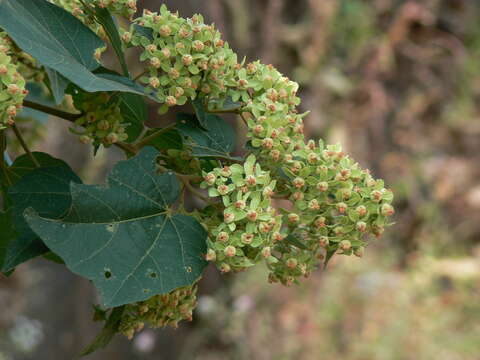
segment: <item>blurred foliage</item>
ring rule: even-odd
[[[365,360],[378,359],[399,359],[473,360],[478,358],[480,327],[478,319],[480,312],[480,259],[462,258],[451,260],[441,260],[425,256],[414,266],[403,272],[391,267],[395,254],[390,253],[353,261],[339,258],[331,269],[311,282],[307,282],[299,291],[278,286],[272,290],[259,285],[260,271],[246,273],[235,284],[229,293],[234,301],[228,302],[220,295],[200,298],[198,314],[202,318],[199,333],[186,342],[183,359],[319,359]],[[186,354],[200,354],[192,358]]]

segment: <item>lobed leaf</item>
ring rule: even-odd
[[[6,252],[1,270],[5,272],[30,259],[50,251],[30,228],[23,217],[24,210],[31,207],[40,214],[52,218],[57,218],[65,214],[71,204],[71,198],[69,188],[71,182],[81,183],[81,181],[68,165],[61,160],[45,157],[45,162],[54,166],[46,167],[41,167],[30,170],[28,162],[25,167],[18,167],[25,160],[17,161],[12,165],[25,174],[8,190],[8,195],[12,202],[12,221],[18,236],[10,241]]]
[[[109,175],[107,185],[97,186],[72,184],[71,191],[73,200],[71,209],[67,216],[60,220],[43,217],[31,209],[26,215],[29,224],[48,246],[53,251],[63,259],[70,270],[93,281],[100,293],[105,307],[114,307],[146,299],[154,295],[167,293],[174,289],[191,284],[197,280],[206,265],[203,255],[206,251],[206,230],[192,217],[179,214],[172,215],[170,207],[176,200],[180,192],[178,180],[173,173],[157,174],[155,161],[159,152],[151,147],[146,147],[136,156],[128,160],[118,163]]]

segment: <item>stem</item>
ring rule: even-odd
[[[150,135],[145,137],[136,143],[135,142],[134,146],[137,150],[142,148],[147,145],[161,135],[165,133],[174,128],[176,124],[171,124],[155,132]]]
[[[243,111],[242,113],[241,111],[240,116],[242,119],[245,125],[248,127],[248,123],[247,120],[243,114]]]
[[[133,78],[133,81],[136,81],[137,80],[148,72],[149,71],[144,71],[142,72]]]
[[[41,166],[40,165],[34,156],[31,152],[21,134],[21,133],[15,124],[14,123],[11,127],[15,134],[19,142],[24,150],[28,155],[37,168]]]
[[[194,195],[210,205],[216,204],[215,203],[201,193],[195,188],[193,187],[188,179],[181,175],[177,174],[177,177],[181,180],[185,187],[186,188]]]
[[[69,121],[73,122],[83,115],[81,114],[74,114],[53,108],[26,100],[23,103],[24,106],[33,109],[52,115],[58,117],[62,118]]]
[[[239,113],[239,109],[228,109],[230,110],[224,109],[210,109],[206,108],[205,112],[208,113],[233,113],[237,114]]]
[[[130,153],[134,155],[137,154],[138,151],[137,150],[135,147],[127,143],[122,142],[118,142],[113,144],[126,152]]]

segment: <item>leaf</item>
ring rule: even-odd
[[[18,237],[11,241],[7,250],[4,263],[1,270],[8,271],[20,264],[34,257],[48,252],[48,248],[44,244],[29,227],[24,218],[23,213],[26,208],[32,208],[40,214],[51,218],[57,218],[63,215],[70,208],[71,202],[71,198],[69,190],[70,182],[82,183],[75,173],[64,162],[62,165],[50,167],[42,167],[34,169],[22,177],[16,184],[9,188],[8,195],[13,202],[12,213],[12,218]]]
[[[154,295],[167,293],[176,288],[192,284],[200,275],[206,265],[202,255],[206,252],[206,231],[193,217],[171,213],[169,206],[175,202],[180,192],[178,180],[173,173],[157,174],[155,162],[159,152],[151,147],[146,147],[135,157],[118,163],[109,175],[107,185],[97,186],[71,184],[71,192],[73,200],[71,210],[64,219],[58,220],[41,217],[33,211],[28,211],[26,216],[29,224],[47,245],[52,250],[63,259],[70,270],[93,281],[100,293],[105,307],[113,307],[147,299]]]
[[[306,245],[305,245],[295,236],[290,234],[285,238],[285,242],[289,243],[294,246],[295,246],[300,249],[306,250],[308,249]]]
[[[165,132],[158,136],[153,140],[149,142],[149,145],[153,146],[158,149],[161,150],[178,149],[182,149],[183,144],[181,135],[176,129],[172,129]],[[156,131],[153,129],[147,132],[147,136],[154,133]]]
[[[106,347],[110,343],[113,338],[119,331],[120,322],[125,309],[124,305],[113,309],[108,318],[102,330],[95,338],[92,343],[85,348],[81,353],[80,356],[85,356],[94,352],[99,349]]]
[[[192,104],[194,108],[197,119],[201,126],[206,129],[209,116],[215,116],[205,112],[203,99],[202,99],[198,97],[196,99],[192,101]]]
[[[231,125],[218,116],[207,114],[205,118],[204,130],[192,119],[193,114],[189,117],[184,115],[178,118],[176,127],[183,137],[187,138],[187,142],[192,148],[193,155],[200,157],[223,157],[230,158],[230,154],[235,148],[235,133]]]
[[[95,75],[91,71],[100,66],[93,56],[95,49],[104,46],[104,42],[79,20],[63,9],[44,0],[0,0],[0,27],[4,29],[20,48],[35,58],[43,65],[56,71],[81,88],[88,92],[105,91],[114,91],[131,92],[143,95],[138,89],[124,84],[120,81],[110,79]]]
[[[71,82],[56,71],[47,67],[44,68],[46,72],[49,80],[49,87],[51,91],[52,95],[55,100],[55,105],[59,104],[63,101],[65,94],[67,88],[70,83]]]
[[[13,164],[7,168],[8,173],[13,185],[17,183],[20,179],[28,173],[36,169],[36,165],[32,161],[28,154],[24,154],[16,158]],[[46,153],[40,152],[32,152],[32,154],[35,158],[41,167],[48,167],[63,166],[69,168],[68,164],[61,160],[53,157]],[[0,173],[0,180],[4,181],[3,180],[2,175],[4,174]]]
[[[129,76],[129,72],[122,47],[122,44],[117,25],[114,19],[110,13],[106,8],[101,8],[96,5],[94,10],[95,14],[95,17],[98,23],[100,23],[105,31],[119,60],[124,75],[128,77]]]
[[[152,41],[154,40],[153,33],[153,29],[152,29],[138,25],[139,24],[134,24],[134,26],[135,32],[136,32],[145,37],[149,40]]]
[[[125,121],[129,124],[126,130],[128,137],[127,142],[131,143],[136,140],[142,131],[144,127],[144,123],[147,119],[147,107],[145,101],[143,97],[135,94],[122,93],[115,96],[119,101],[120,110],[122,114]]]
[[[14,228],[12,221],[12,213],[11,208],[4,212],[0,212],[0,230],[1,228],[0,235],[0,267],[3,267],[3,265],[9,244],[15,239],[17,235]]]
[[[218,111],[223,112],[231,112],[239,110],[242,108],[242,103],[238,102],[234,102],[231,97],[227,97],[226,99],[218,100],[215,99],[208,102],[208,109],[213,103],[213,108],[216,108],[218,113]]]

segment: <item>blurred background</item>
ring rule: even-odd
[[[319,271],[301,285],[290,288],[267,284],[264,269],[260,268],[238,275],[220,277],[216,270],[209,268],[201,284],[199,303],[193,322],[182,324],[179,329],[144,330],[131,342],[119,336],[108,348],[86,358],[90,360],[215,360],[225,359],[334,360],[479,360],[480,353],[480,2],[471,0],[204,0],[173,0],[164,2],[183,16],[201,12],[208,22],[214,22],[240,56],[273,64],[289,77],[301,83],[302,111],[312,110],[305,123],[311,138],[323,138],[329,143],[339,142],[364,167],[370,168],[376,177],[384,178],[395,194],[396,226],[387,230],[383,238],[372,242],[363,259],[336,256],[325,271]],[[90,283],[70,273],[63,267],[39,259],[21,266],[10,278],[0,278],[0,360],[71,360],[95,337],[100,325],[92,322],[92,306],[98,299]],[[66,160],[90,183],[103,181],[108,170],[122,156],[114,148],[100,152],[96,158],[67,131],[68,126],[57,119],[45,119],[32,127],[31,121],[19,125],[24,128],[31,127],[29,140],[35,150],[46,151]],[[158,9],[163,0],[139,1],[140,8]],[[156,123],[158,116],[151,107],[151,122]],[[239,136],[246,131],[237,123]]]

